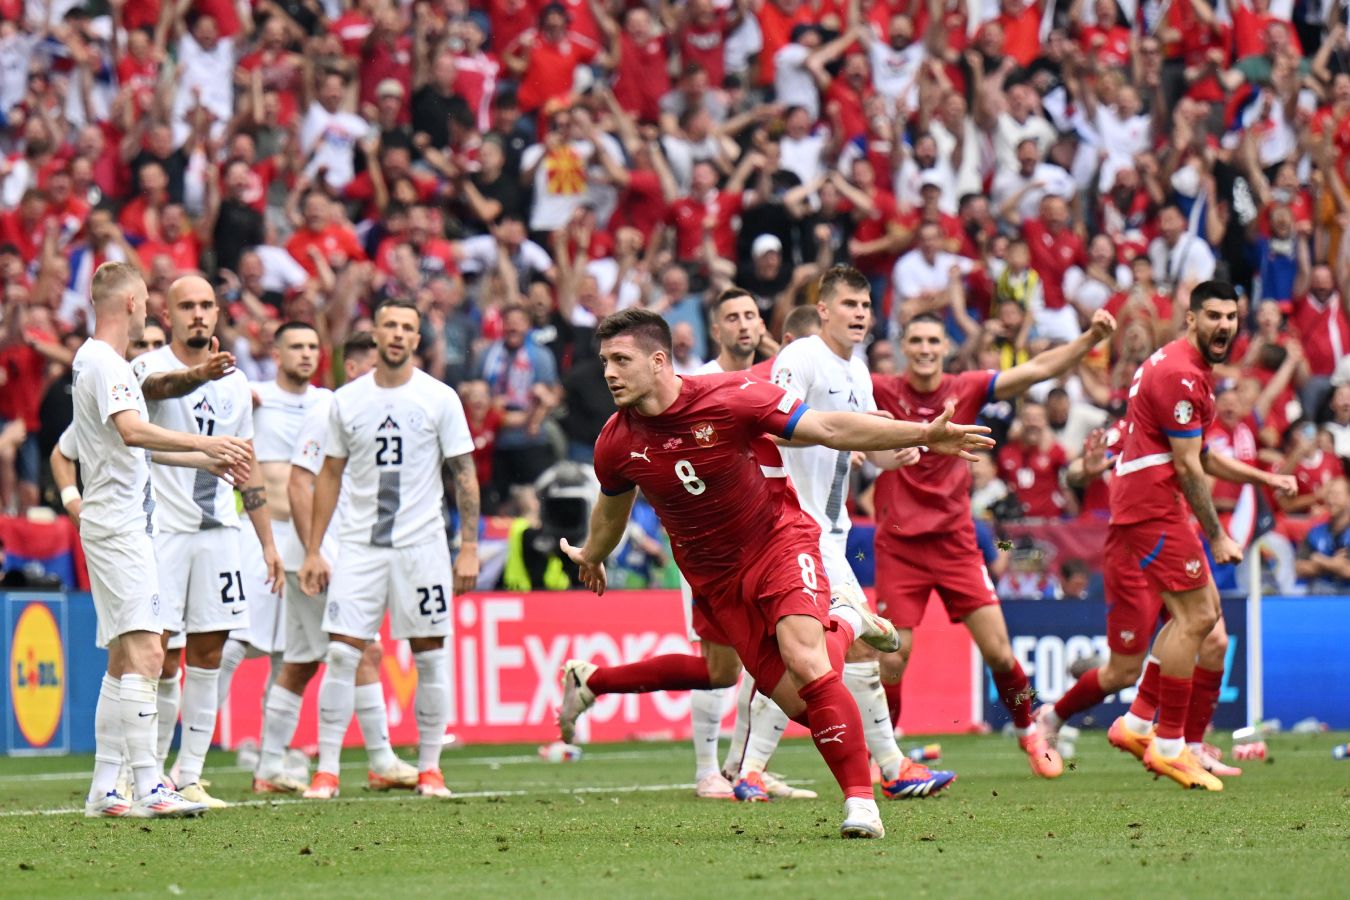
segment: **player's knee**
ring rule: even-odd
[[[1100,669],[1098,675],[1100,688],[1108,692],[1113,693],[1136,683],[1142,674],[1144,656],[1140,655],[1130,656],[1113,654],[1105,666]]]
[[[845,658],[845,663],[864,663],[878,660],[880,655],[876,649],[865,643],[860,640],[854,642],[847,650]]]
[[[165,652],[160,668],[160,676],[161,680],[174,679],[178,677],[180,670],[180,654],[176,651]]]

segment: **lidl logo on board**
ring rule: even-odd
[[[66,669],[61,633],[49,607],[42,603],[34,602],[28,604],[20,614],[15,625],[10,650],[10,665],[9,680],[15,720],[21,734],[30,746],[40,749],[50,743],[60,724],[64,708]]]

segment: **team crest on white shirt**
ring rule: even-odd
[[[704,422],[695,425],[692,429],[693,436],[697,444],[702,447],[709,447],[713,446],[717,443],[718,437],[716,432],[711,423]]]
[[[1186,399],[1178,402],[1174,408],[1174,417],[1177,422],[1182,425],[1188,424],[1193,419],[1194,409],[1192,403]]]

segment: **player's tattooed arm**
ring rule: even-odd
[[[450,458],[447,463],[451,473],[457,509],[460,517],[461,537],[461,545],[476,545],[478,541],[480,510],[480,491],[472,454],[467,453]]]
[[[1177,438],[1173,436],[1170,440],[1173,452],[1173,463],[1183,495],[1204,532],[1211,541],[1218,539],[1223,533],[1213,501],[1209,482],[1202,459],[1202,442],[1200,437]]]
[[[183,397],[207,382],[219,379],[235,371],[235,359],[233,354],[219,349],[219,340],[213,336],[206,362],[192,367],[166,372],[154,373],[144,378],[141,384],[142,392],[147,401],[153,401]]]
[[[245,511],[251,511],[263,508],[267,503],[265,487],[258,486],[258,487],[244,487],[241,492],[243,501],[243,507]]]

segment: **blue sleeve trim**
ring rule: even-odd
[[[994,402],[996,398],[996,386],[1000,372],[994,372],[989,384],[985,402],[990,403]]]
[[[800,419],[809,408],[804,402],[801,402],[789,417],[783,429],[782,437],[786,440],[791,440],[794,431],[797,424]]]
[[[1163,430],[1169,437],[1182,438],[1191,438],[1200,437],[1203,432],[1201,428],[1178,430],[1164,428]]]
[[[609,490],[603,487],[601,488],[601,492],[607,496],[619,496],[628,493],[634,489],[635,485],[630,484],[625,488],[617,490]]]

